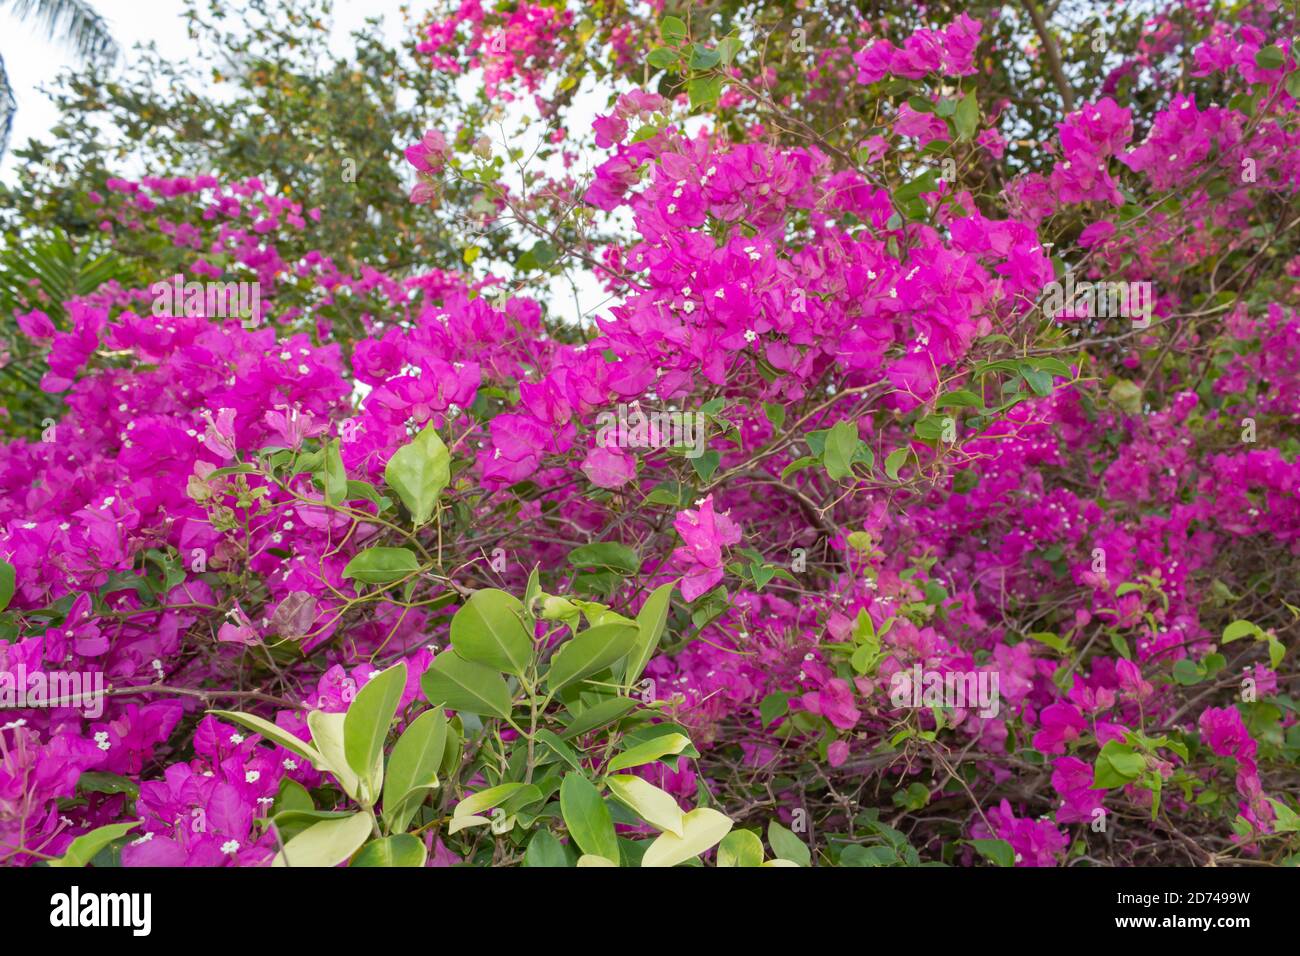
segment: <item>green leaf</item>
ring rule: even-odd
[[[345,567],[342,574],[344,579],[354,579],[361,583],[387,585],[401,580],[420,570],[420,566],[416,556],[410,549],[391,547],[373,547],[364,550],[352,558]]]
[[[979,126],[980,110],[975,94],[972,92],[967,94],[958,104],[954,113],[953,120],[959,140],[968,140],[972,138]]]
[[[834,425],[828,432],[823,457],[828,474],[832,479],[837,481],[852,475],[852,462],[856,451],[861,441],[856,423],[851,421],[843,420]]]
[[[760,703],[760,716],[763,727],[768,727],[777,719],[789,712],[789,702],[791,695],[783,693],[772,693],[764,697]]]
[[[84,793],[127,794],[133,799],[137,798],[139,793],[139,787],[137,783],[129,778],[114,773],[97,771],[83,771],[77,781],[77,790]]]
[[[0,611],[6,610],[15,592],[16,580],[15,566],[0,558]]]
[[[573,863],[566,852],[564,847],[551,831],[544,829],[539,829],[530,841],[522,863],[523,867],[539,867],[562,868],[572,867]]]
[[[750,830],[731,830],[718,845],[717,863],[718,867],[759,867],[763,864],[764,851],[760,838]]]
[[[424,712],[409,725],[393,747],[386,770],[383,794],[383,811],[386,827],[392,833],[404,830],[419,804],[416,796],[422,797],[424,791],[438,785],[437,772],[444,757],[447,737],[447,720],[440,708],[433,708]]]
[[[344,749],[349,767],[363,780],[382,759],[384,743],[395,716],[406,684],[407,670],[405,663],[400,662],[370,679],[349,705],[344,722]],[[378,781],[372,781],[375,785],[370,797],[372,801],[378,797]]]
[[[898,474],[911,451],[907,446],[896,450],[890,453],[885,460],[884,469],[887,476],[892,480],[898,480]]]
[[[1141,387],[1133,382],[1126,380],[1120,380],[1115,383],[1108,392],[1108,397],[1117,407],[1130,414],[1135,414],[1141,410],[1143,403],[1143,392]]]
[[[723,85],[723,78],[718,75],[709,75],[692,78],[687,84],[687,91],[691,110],[699,110],[712,108],[719,100]]]
[[[965,841],[970,845],[983,857],[1000,867],[1013,867],[1015,863],[1015,851],[1011,844],[1007,841],[999,839],[973,839]]]
[[[856,844],[852,844],[843,848],[838,862],[841,867],[869,867],[888,866],[897,861],[898,857],[892,848],[885,846],[872,846],[868,847]]]
[[[1110,789],[1126,785],[1139,777],[1146,768],[1146,759],[1141,754],[1135,753],[1132,747],[1112,739],[1104,745],[1094,763],[1094,776],[1093,787],[1097,789]]]
[[[1257,637],[1262,633],[1259,627],[1248,620],[1238,620],[1231,622],[1224,630],[1221,643],[1226,644],[1248,636]]]
[[[690,745],[689,739],[681,734],[672,733],[660,736],[627,750],[611,759],[605,768],[605,772],[609,773],[654,762],[665,756],[679,754]]]
[[[489,588],[476,591],[453,617],[450,630],[452,648],[466,660],[485,665],[495,670],[524,676],[533,657],[533,640],[523,622],[524,606],[518,599],[502,590]]]
[[[680,836],[684,835],[684,816],[674,797],[640,777],[629,775],[614,775],[605,780],[613,796],[631,809],[644,820],[660,830]]]
[[[775,820],[770,820],[767,833],[768,841],[775,857],[791,861],[803,867],[811,866],[811,854],[808,846],[791,831]]]
[[[687,26],[680,18],[673,16],[666,16],[660,22],[660,29],[665,42],[672,44],[678,43],[687,36]]]
[[[730,66],[735,57],[742,48],[742,43],[738,38],[729,36],[722,39],[719,43],[717,48],[723,65]]]
[[[660,640],[665,629],[676,582],[670,582],[655,589],[646,600],[636,618],[638,633],[634,646],[629,653],[623,679],[624,685],[634,685],[658,648]]]
[[[420,527],[430,520],[439,497],[450,481],[450,454],[433,425],[429,423],[412,442],[401,448],[392,456],[385,468],[385,480],[396,492],[411,514],[416,527]]]
[[[562,736],[565,740],[574,738],[618,719],[638,706],[638,701],[627,697],[615,697],[602,701],[580,712],[566,727]]]
[[[1201,682],[1205,679],[1205,672],[1194,661],[1185,658],[1177,661],[1173,666],[1172,675],[1177,682],[1184,686],[1192,686]]]
[[[1286,650],[1285,646],[1275,637],[1268,637],[1268,645],[1270,665],[1275,671],[1278,668],[1285,656]]]
[[[1300,815],[1279,800],[1269,797],[1268,801],[1274,808],[1276,817],[1272,830],[1277,833],[1291,833],[1300,832]]]
[[[820,460],[816,457],[810,456],[804,456],[792,462],[783,469],[781,476],[782,481],[786,480],[789,476],[803,470],[818,464]]]
[[[595,786],[582,774],[571,772],[564,776],[560,790],[561,812],[570,836],[584,853],[603,857],[616,862],[620,858],[618,844],[610,812]]]
[[[287,811],[299,811],[312,812],[315,808],[310,794],[303,785],[285,775],[281,780],[276,797],[272,807],[273,814],[277,814]]]
[[[139,825],[140,821],[111,824],[99,827],[74,839],[61,858],[48,861],[51,867],[84,867],[103,849]]]
[[[710,49],[698,42],[693,45],[689,66],[693,70],[711,70],[721,62],[721,54],[716,50]]]
[[[647,57],[648,64],[655,70],[663,70],[672,66],[677,63],[679,56],[675,51],[660,47],[651,51]]]
[[[1285,89],[1288,95],[1297,100],[1300,100],[1300,70],[1290,72],[1286,77],[1285,82]]]
[[[346,717],[345,713],[327,713],[320,711],[310,711],[307,716],[307,722],[315,745],[324,765],[324,769],[333,775],[347,794],[359,803],[362,797],[360,785],[362,777],[355,773],[348,763],[344,741],[344,728]],[[365,797],[373,799],[373,795],[367,793]],[[365,777],[369,784],[370,774]]]
[[[1041,397],[1051,396],[1053,389],[1053,378],[1051,374],[1025,365],[1020,368],[1020,373],[1035,394]]]
[[[212,715],[238,724],[299,755],[310,761],[316,769],[324,769],[322,755],[311,745],[263,718],[238,712],[218,710],[209,710]]]
[[[347,477],[341,457],[339,439],[332,439],[325,448],[324,484],[325,498],[326,502],[331,505],[339,505],[347,499]]]
[[[344,817],[326,820],[314,824],[289,841],[273,861],[272,867],[334,867],[351,857],[366,841],[372,831],[370,818],[367,814],[358,812]]]
[[[1255,65],[1261,69],[1268,70],[1278,69],[1285,64],[1285,56],[1282,50],[1276,46],[1271,45],[1262,48],[1257,51],[1254,58]]]
[[[356,867],[417,868],[424,866],[427,858],[427,851],[423,842],[415,836],[403,833],[372,841],[364,846],[350,865]]]
[[[557,260],[557,252],[550,242],[543,240],[538,240],[532,247],[529,253],[537,269],[543,270],[552,265]]]
[[[693,469],[701,481],[708,482],[720,464],[721,457],[719,452],[715,450],[709,450],[698,456],[689,459]]]
[[[507,718],[511,710],[511,696],[508,686],[499,673],[483,665],[467,661],[451,649],[439,655],[421,678],[421,688],[429,702],[435,706],[448,708],[458,712]]]
[[[945,416],[931,415],[918,420],[914,425],[914,432],[916,436],[924,441],[938,441],[944,433]]]
[[[733,827],[733,820],[716,810],[702,807],[684,814],[682,820],[682,832],[680,836],[672,832],[663,832],[647,849],[642,859],[642,867],[672,867],[696,857],[710,849],[723,839]]]
[[[366,481],[349,479],[346,483],[346,491],[345,500],[350,501],[361,499],[369,501],[376,505],[377,509],[381,512],[391,505],[391,501],[381,496],[376,488],[370,483]]]
[[[543,728],[536,731],[536,740],[552,751],[572,769],[578,771],[582,771],[582,764],[577,754],[565,741],[552,731]]]
[[[1069,643],[1063,638],[1055,633],[1047,632],[1036,632],[1030,634],[1029,637],[1034,640],[1044,644],[1061,654],[1067,653],[1069,648]]]
[[[615,542],[596,542],[581,546],[569,552],[568,560],[571,565],[581,568],[603,568],[627,574],[634,574],[640,569],[640,559],[634,550],[625,545]]]
[[[949,407],[969,407],[982,408],[984,403],[980,396],[968,390],[962,389],[957,389],[940,396],[936,403],[936,407],[940,408]]]
[[[549,692],[554,693],[571,684],[612,665],[630,652],[636,643],[639,630],[637,626],[618,623],[597,625],[582,632],[563,644],[555,655],[546,676],[546,685]]]
[[[538,786],[517,782],[511,782],[492,787],[474,794],[457,804],[448,828],[448,833],[453,834],[468,827],[492,823],[489,817],[479,815],[480,811],[500,807],[513,798],[522,795],[529,801],[542,798]]]

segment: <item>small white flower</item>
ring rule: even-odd
[[[237,746],[243,743],[246,737],[238,733],[232,733],[229,738],[230,743]]]
[[[687,300],[683,305],[683,311],[689,314],[693,313],[695,306],[694,302]]]
[[[153,831],[145,833],[142,837],[132,841],[132,845],[137,846],[143,845],[153,839],[155,835]]]
[[[240,845],[238,841],[230,840],[222,844],[221,851],[224,853],[233,855],[240,849]]]
[[[298,765],[294,760],[286,758],[282,763],[284,768],[289,771],[296,770]]]
[[[751,343],[757,340],[758,336],[757,333],[752,330],[746,330],[744,333],[744,337],[747,343]]]
[[[260,772],[256,770],[251,770],[246,772],[245,777],[245,782],[250,784],[255,783],[260,779]]]

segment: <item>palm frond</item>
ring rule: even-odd
[[[106,22],[91,5],[83,0],[0,0],[0,8],[8,8],[18,20],[33,19],[39,27],[43,27],[47,37],[68,43],[83,60],[100,59],[110,62],[117,57],[118,47]]]
[[[17,105],[4,63],[3,56],[0,56],[0,158],[5,154],[12,131],[13,123]]]
[[[89,294],[108,281],[128,282],[132,274],[130,268],[111,251],[97,256],[85,249],[75,249],[65,235],[42,242],[13,246],[0,252],[0,323],[15,310],[40,306],[58,326],[62,327],[65,319],[64,303],[72,298]]]

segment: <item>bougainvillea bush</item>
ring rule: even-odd
[[[8,260],[7,431],[0,466],[0,860],[8,865],[241,866],[289,865],[760,866],[1295,864],[1300,856],[1296,643],[1300,491],[1300,54],[1283,4],[1201,2],[1045,16],[1038,6],[777,4],[463,3],[429,9],[415,28],[411,82],[461,91],[417,140],[391,144],[437,261],[358,263],[346,248],[321,248],[311,184],[200,168],[121,172],[80,195],[84,284],[61,295]],[[575,311],[566,282],[601,293],[593,311]]]

